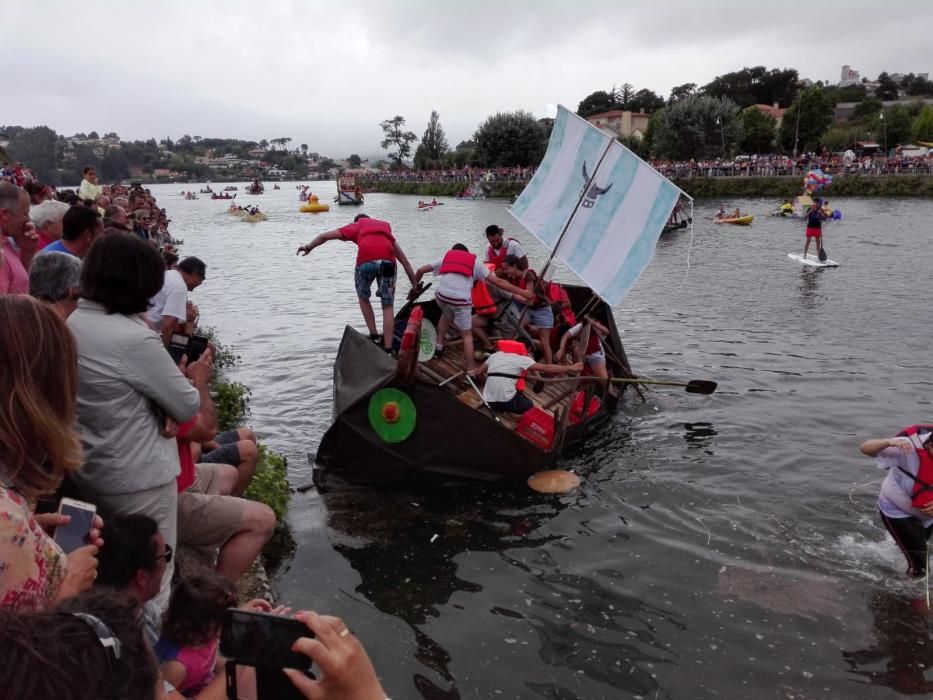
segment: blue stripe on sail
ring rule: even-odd
[[[584,162],[586,163],[588,174],[592,174],[608,141],[607,136],[596,128],[587,128],[582,139],[569,172],[561,173],[566,179],[563,190],[556,200],[552,211],[545,223],[537,233],[537,237],[548,247],[552,247],[557,241],[570,215],[577,203],[586,182],[582,176]]]
[[[636,157],[624,149],[619,158],[609,172],[605,167],[600,168],[600,173],[593,184],[606,188],[611,183],[611,189],[606,193],[598,197],[586,225],[572,251],[563,250],[559,256],[563,260],[574,270],[582,272],[593,257],[599,244],[603,240],[612,221],[626,198],[641,164]]]
[[[679,190],[670,183],[665,180],[660,187],[640,235],[633,245],[622,267],[600,295],[611,305],[619,303],[635,283],[651,260],[656,249],[659,236],[679,196]]]
[[[512,215],[520,219],[527,210],[549,177],[552,169],[565,140],[569,114],[566,109],[560,108],[552,130],[547,151],[544,158],[538,167],[532,179],[524,189],[511,208]]]

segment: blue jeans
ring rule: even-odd
[[[394,301],[397,267],[394,261],[386,260],[377,260],[360,264],[355,270],[355,286],[359,299],[369,299],[371,295],[372,282],[378,279],[377,293],[381,300],[382,306],[389,307],[393,305]]]

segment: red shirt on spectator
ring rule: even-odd
[[[196,468],[191,449],[190,441],[185,439],[197,423],[198,415],[188,421],[179,425],[176,437],[178,448],[180,467],[180,472],[176,480],[177,484],[177,491],[180,493],[186,490],[194,483],[196,476]]]

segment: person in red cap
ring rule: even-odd
[[[477,369],[476,375],[480,377],[485,373],[487,378],[483,391],[483,396],[492,409],[504,412],[523,414],[532,408],[534,404],[523,394],[527,372],[540,372],[562,374],[582,371],[584,364],[561,365],[536,362],[527,352],[527,348],[522,342],[513,340],[499,340],[497,352],[491,355],[485,363]]]

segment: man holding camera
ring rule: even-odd
[[[149,319],[160,334],[164,345],[168,346],[174,333],[190,334],[190,324],[194,323],[198,314],[197,306],[188,303],[187,294],[201,285],[206,280],[206,264],[197,257],[188,257],[183,260],[173,269],[166,270],[162,288],[151,300],[151,307],[149,311]]]
[[[371,338],[376,343],[382,343],[387,352],[391,350],[393,341],[395,284],[397,275],[397,262],[401,263],[413,287],[416,286],[414,271],[399,244],[392,234],[391,225],[387,222],[371,218],[364,214],[358,214],[353,223],[319,235],[310,243],[298,248],[297,253],[305,256],[317,247],[330,240],[341,240],[355,243],[358,247],[355,271],[355,283],[359,304]],[[370,299],[373,281],[378,281],[377,293],[381,301],[383,316],[383,335],[378,335],[374,313]]]

